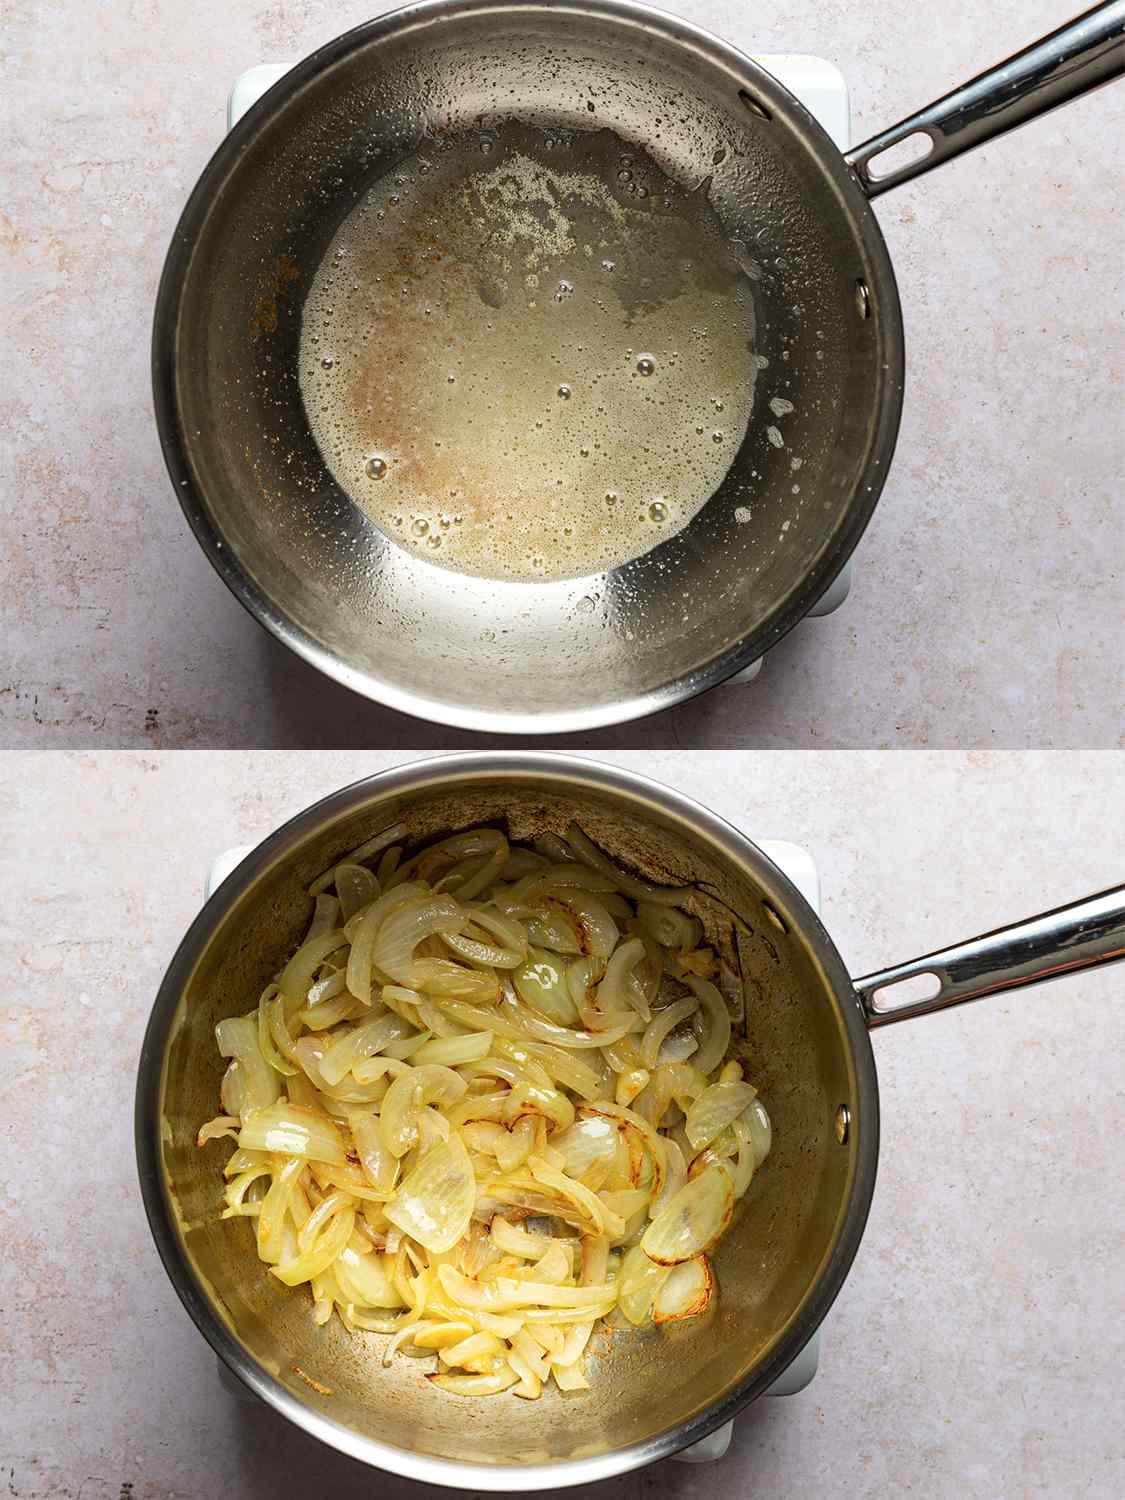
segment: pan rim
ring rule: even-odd
[[[878,1154],[879,1102],[873,1050],[861,1007],[842,959],[822,922],[787,876],[745,834],[693,798],[628,769],[553,752],[495,751],[436,756],[408,762],[342,787],[296,814],[263,840],[218,887],[191,923],[172,958],[154,999],[139,1059],[134,1118],[137,1162],[144,1208],[160,1259],[186,1310],[222,1362],[259,1397],[309,1435],[358,1460],[408,1478],[458,1488],[505,1491],[569,1487],[628,1472],[688,1448],[721,1427],[772,1384],[798,1354],[830,1308],[849,1271],[863,1233],[874,1188]],[[365,804],[402,790],[423,790],[429,785],[494,778],[499,774],[526,781],[549,777],[616,794],[677,818],[705,836],[735,862],[749,866],[768,898],[797,922],[836,999],[854,1075],[857,1135],[851,1188],[816,1282],[756,1371],[703,1411],[645,1441],[597,1456],[522,1467],[493,1466],[425,1456],[363,1436],[299,1400],[246,1351],[215,1312],[176,1230],[177,1216],[166,1187],[160,1148],[163,1071],[167,1042],[183,990],[234,900],[312,834]]]

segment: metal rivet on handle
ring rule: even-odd
[[[772,113],[745,89],[739,89],[739,97],[748,110],[767,122],[772,122]]]
[[[835,1119],[835,1133],[840,1144],[846,1144],[849,1137],[851,1116],[849,1106],[841,1103],[836,1112]]]
[[[855,296],[857,309],[861,319],[866,320],[870,318],[871,310],[870,296],[868,288],[864,280],[858,279],[855,285]]]

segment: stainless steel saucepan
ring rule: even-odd
[[[180,945],[157,996],[141,1053],[136,1103],[136,1139],[143,1197],[160,1256],[187,1309],[218,1354],[248,1387],[305,1431],[372,1465],[423,1481],[490,1492],[565,1487],[629,1471],[701,1440],[765,1390],[804,1347],[836,1296],[856,1252],[872,1197],[878,1151],[879,1099],[869,1028],[1125,957],[1125,886],[854,982],[826,930],[788,878],[745,836],[692,800],[625,771],[553,754],[493,754],[423,760],[359,782],[317,803],[263,842],[214,893]],[[685,1322],[673,1335],[653,1329],[617,1338],[591,1369],[591,1391],[529,1403],[503,1396],[471,1404],[436,1392],[404,1361],[383,1369],[375,1336],[350,1337],[337,1320],[317,1329],[307,1301],[264,1273],[250,1234],[219,1218],[222,1148],[196,1149],[196,1131],[215,1111],[223,1063],[213,1042],[215,1021],[250,1008],[308,926],[308,883],[343,854],[380,830],[404,822],[411,843],[474,824],[497,821],[517,840],[564,829],[572,817],[615,858],[656,880],[696,886],[693,902],[712,941],[734,928],[745,999],[739,1025],[751,1050],[750,1072],[768,1105],[774,1126],[774,1147],[716,1253],[719,1308],[704,1330]],[[929,975],[935,992],[892,1009],[895,985]]]
[[[813,608],[840,571],[869,521],[891,462],[902,402],[904,335],[894,277],[870,198],[1109,80],[1125,66],[1125,0],[1104,4],[843,157],[798,100],[742,53],[684,20],[623,0],[430,0],[381,17],[320,48],[267,92],[222,143],[189,199],[168,254],[156,309],[153,352],[156,415],[171,479],[195,534],[222,578],[258,620],[309,662],[353,690],[413,715],[472,730],[551,734],[622,721],[672,705],[750,665]],[[296,376],[302,304],[328,243],[361,192],[429,137],[513,120],[577,131],[606,129],[647,151],[674,182],[704,187],[725,233],[750,255],[760,372],[747,436],[723,484],[684,531],[623,568],[568,583],[502,583],[449,572],[396,544],[361,514],[332,478],[311,434]],[[878,158],[909,136],[928,146],[928,155],[878,175]],[[791,402],[782,449],[768,439],[770,399]],[[643,244],[660,226],[633,197],[630,232]]]

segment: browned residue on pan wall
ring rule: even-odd
[[[300,274],[298,265],[288,254],[281,254],[268,279],[267,290],[259,294],[255,303],[255,314],[250,323],[251,335],[256,338],[260,333],[273,333],[278,329],[280,313],[283,309],[287,298]]]

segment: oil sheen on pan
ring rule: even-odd
[[[317,272],[302,314],[300,385],[313,435],[337,483],[386,535],[434,563],[478,576],[535,581],[581,576],[621,566],[683,529],[719,486],[746,436],[756,371],[752,291],[701,185],[690,192],[610,132],[548,132],[513,122],[488,130],[432,139],[368,189],[338,230]]]

